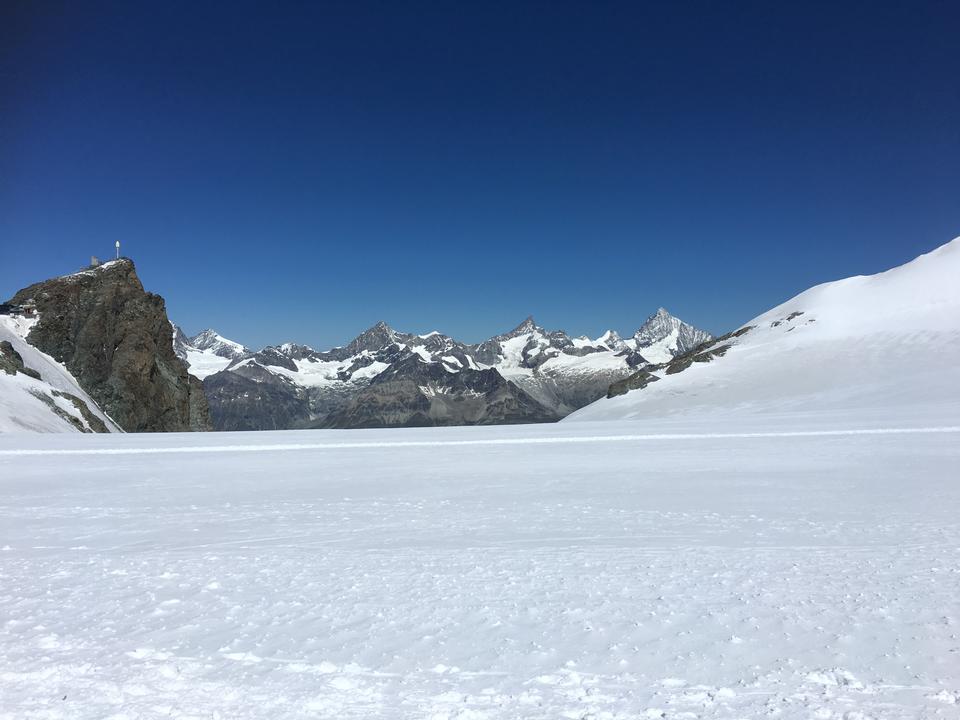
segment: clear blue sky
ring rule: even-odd
[[[323,347],[344,342],[379,319],[415,333],[438,329],[472,342],[509,328],[531,313],[544,326],[595,335],[608,327],[630,333],[659,306],[719,334],[817,282],[887,269],[960,235],[960,7],[954,2],[656,2],[396,2],[278,3],[0,2],[0,297],[34,281],[79,268],[91,254],[108,255],[119,237],[148,289],[165,296],[171,318],[192,333],[208,326],[251,346],[293,340]]]

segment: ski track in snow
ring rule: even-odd
[[[397,448],[422,448],[495,445],[520,445],[680,440],[812,437],[946,433],[960,433],[960,426],[897,428],[876,428],[810,431],[719,433],[676,433],[672,434],[600,435],[557,437],[499,438],[472,440],[405,441],[229,445],[119,448],[25,449],[0,449],[0,456],[67,455],[119,455],[191,453],[285,452],[289,451]]]
[[[289,718],[486,720],[766,718],[844,720],[960,717],[960,520],[959,427],[813,430],[771,427],[764,432],[634,434],[588,424],[530,429],[375,431],[347,434],[344,442],[301,442],[341,437],[337,432],[257,434],[254,446],[205,446],[218,436],[0,437],[0,718],[7,720],[67,718]]]

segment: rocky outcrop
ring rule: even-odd
[[[44,281],[20,290],[10,302],[17,304],[35,303],[39,318],[27,336],[27,341],[66,366],[83,390],[125,430],[137,432],[206,430],[211,428],[207,404],[200,382],[188,374],[186,366],[174,353],[173,330],[167,317],[163,297],[144,291],[131,259],[121,259],[77,273]]]
[[[15,375],[19,372],[38,380],[42,379],[40,372],[25,366],[22,357],[8,340],[0,341],[0,370],[9,375]]]
[[[644,370],[640,370],[632,375],[610,385],[606,397],[611,398],[619,396],[636,389],[642,389],[652,382],[657,382],[660,378],[653,374]]]
[[[752,330],[754,326],[746,326],[717,338],[710,337],[667,362],[658,364],[647,364],[629,376],[610,384],[606,397],[611,398],[623,395],[634,390],[642,390],[650,384],[661,379],[661,375],[654,374],[673,375],[685,371],[695,363],[708,363],[719,357],[723,357],[739,338]],[[795,313],[791,318],[795,317],[804,313]]]
[[[52,389],[48,392],[37,390],[30,391],[33,395],[47,406],[56,415],[71,425],[78,431],[84,433],[105,433],[109,432],[104,422],[94,414],[82,399],[70,393],[63,391]],[[79,418],[64,409],[57,404],[55,398],[61,398],[70,403],[80,414]]]

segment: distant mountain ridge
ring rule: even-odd
[[[208,330],[189,339],[177,328],[174,340],[179,355],[190,364],[190,372],[203,381],[216,430],[277,429],[291,427],[381,427],[442,424],[483,424],[554,421],[603,396],[610,384],[629,375],[639,366],[672,358],[711,338],[710,334],[672,316],[661,307],[627,340],[610,329],[597,338],[571,337],[562,330],[546,331],[530,316],[514,328],[480,343],[467,344],[436,331],[422,335],[397,331],[381,320],[345,345],[324,351],[289,342],[253,351]]]

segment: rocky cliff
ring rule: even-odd
[[[27,341],[65,366],[83,389],[123,430],[137,432],[207,430],[211,428],[208,407],[200,381],[188,374],[186,366],[174,353],[173,329],[167,317],[163,297],[145,291],[130,259],[120,259],[81,272],[44,281],[20,290],[10,301],[15,305],[35,303],[38,319],[27,335]]]

